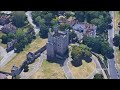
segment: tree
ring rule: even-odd
[[[105,56],[110,59],[111,59],[115,56],[113,55],[114,51],[113,48],[109,46],[108,42],[102,42],[101,45],[101,54]]]
[[[100,37],[92,38],[94,37],[84,37],[83,39],[83,43],[89,47],[90,47],[92,51],[96,53],[101,54],[106,57],[108,58],[112,58],[115,56],[113,55],[114,51],[113,48],[108,45],[110,44],[106,41],[104,41],[106,40]]]
[[[52,20],[53,16],[53,14],[52,13],[48,13],[44,15],[44,18],[46,22],[46,25],[50,25],[50,21]]]
[[[93,79],[104,79],[103,75],[101,74],[95,74]]]
[[[23,27],[25,24],[25,20],[26,22],[27,18],[24,11],[14,11],[12,14],[12,23],[17,27]]]
[[[119,47],[119,51],[120,49],[120,35],[115,35],[114,39],[113,37],[113,42],[114,46]]]
[[[43,38],[47,38],[48,36],[49,29],[48,28],[46,25],[42,25],[44,26],[41,26],[41,28],[39,32],[40,37]]]
[[[80,22],[84,22],[85,20],[85,15],[84,11],[75,11],[75,15],[76,19]]]
[[[58,18],[56,17],[57,18],[53,18],[51,21],[51,25],[53,26],[57,24],[58,24]]]
[[[6,40],[8,40],[7,35],[4,35],[1,37],[2,41],[3,44],[7,44],[8,41]]]
[[[113,37],[113,42],[114,46],[118,47],[119,45],[120,47],[120,35],[115,35],[114,39]]]
[[[39,17],[35,18],[35,22],[36,22],[38,26],[43,26],[41,25],[45,24],[45,20],[42,18],[41,17],[41,16],[37,16]]]
[[[71,29],[71,26],[67,24],[60,24],[59,29],[62,31],[64,31],[68,29]]]
[[[79,41],[78,40],[77,34],[73,31],[70,31],[69,34],[69,42],[72,43]]]
[[[16,43],[15,46],[15,52],[18,53],[21,51],[22,51],[21,48],[20,43]]]
[[[89,59],[92,55],[90,51],[91,51],[91,49],[85,45],[83,44],[82,44],[79,46],[74,45],[76,46],[72,46],[72,50],[71,54],[73,61],[72,59],[72,64],[77,67],[78,66],[82,65],[81,64],[81,60],[89,57]]]
[[[27,64],[24,68],[24,72],[28,72],[29,70],[29,66]]]
[[[100,53],[101,47],[100,41],[102,41],[100,37],[92,38],[94,37],[84,37],[83,39],[83,43],[89,47],[90,47],[93,52]]]
[[[15,38],[18,38],[24,35],[23,29],[19,29],[16,31]]]
[[[76,14],[74,12],[70,11],[66,11],[65,14],[66,18],[72,17]]]

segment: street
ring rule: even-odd
[[[115,58],[111,59],[108,59],[108,69],[111,79],[119,79],[118,74],[118,72],[115,66]],[[115,51],[113,44],[114,33],[114,11],[110,11],[110,14],[112,18],[112,23],[111,24],[113,27],[111,30],[108,30],[108,41],[111,47],[113,47],[114,51]],[[114,52],[114,54],[115,54],[115,53]]]

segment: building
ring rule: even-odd
[[[93,24],[91,24],[83,22],[77,22],[73,27],[73,31],[74,29],[80,41],[83,37],[84,36],[88,36],[95,37],[96,36],[96,32],[97,26],[96,26]]]
[[[47,58],[48,60],[52,60],[56,58],[60,58],[61,59],[67,54],[69,42],[69,32],[67,31],[62,32],[57,30],[57,27],[54,32],[50,32],[48,35],[47,51]]]
[[[7,76],[4,74],[0,73],[0,79],[7,79]]]
[[[12,16],[8,15],[2,14],[4,15],[0,15],[0,25],[4,25],[9,23],[11,21],[10,17]]]
[[[1,29],[1,31],[6,34],[7,34],[11,32],[12,33],[16,33],[17,28],[13,25],[11,24],[13,23],[8,23],[10,24],[5,24]]]

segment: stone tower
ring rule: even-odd
[[[56,58],[62,58],[67,54],[69,42],[69,31],[68,30],[64,31],[58,31],[56,27],[54,30],[54,32],[49,32],[48,35],[47,52],[47,58],[48,60],[52,60]]]

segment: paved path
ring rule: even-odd
[[[119,77],[118,69],[117,71],[115,64],[116,66],[115,62],[116,64],[115,58],[111,59],[108,59],[108,68],[111,79],[119,79],[118,75]],[[111,30],[108,30],[108,41],[111,47],[113,47],[114,51],[115,49],[113,45],[114,32],[114,11],[110,11],[110,14],[112,18],[112,23],[111,24],[113,27]],[[114,54],[115,56],[115,53]]]
[[[92,74],[87,77],[87,79],[93,79],[94,75],[97,73],[102,73],[105,79],[107,79],[107,77],[99,62],[97,58],[96,59],[94,55],[91,56],[93,57],[91,57],[94,62],[96,65],[96,70],[94,70]]]
[[[27,11],[26,14],[28,21],[34,28],[36,34],[38,34],[40,30],[33,22],[32,15],[31,16],[32,11]]]
[[[4,56],[8,55],[7,54],[6,50],[2,47],[0,45],[0,56],[4,57]]]
[[[5,55],[1,61],[0,62],[0,68],[7,64],[16,54],[16,52],[15,54],[13,49],[12,51],[11,51]]]
[[[33,66],[35,66],[33,70],[25,75],[24,76],[24,72],[21,73],[21,79],[29,79],[31,75],[32,76],[34,73],[38,72],[37,71],[41,66],[43,62],[44,59],[45,61],[46,55],[45,54],[41,54],[41,56],[39,58],[39,62],[38,62]]]
[[[62,65],[62,69],[63,69],[65,74],[68,80],[69,79],[74,79],[74,77],[68,66],[68,64],[70,60],[70,58],[67,58],[66,61],[65,60],[63,67]]]

